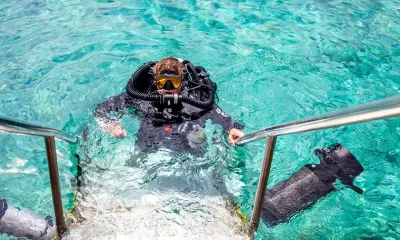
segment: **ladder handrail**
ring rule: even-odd
[[[34,124],[14,119],[9,117],[5,117],[0,115],[0,133],[4,132],[22,134],[27,135],[40,136],[44,137],[47,155],[47,157],[51,189],[52,192],[53,204],[56,220],[57,231],[59,236],[60,236],[66,228],[63,210],[60,185],[59,179],[57,159],[56,149],[55,138],[71,143],[77,143],[78,138],[58,130],[39,125],[40,124]]]
[[[61,140],[71,143],[75,143],[78,141],[77,137],[68,134],[55,129],[46,127],[38,124],[34,124],[19,120],[13,118],[7,117],[0,115],[0,132],[4,131],[10,133],[14,133],[28,135],[47,137],[54,137]]]
[[[323,129],[369,121],[398,116],[400,111],[400,95],[386,98],[366,103],[343,109],[334,111],[333,112],[310,118],[269,127],[246,135],[238,141],[237,145],[242,145],[251,142],[263,139],[269,136],[277,136],[297,133]]]
[[[266,147],[257,190],[252,216],[249,228],[249,234],[253,239],[254,233],[258,227],[261,214],[262,206],[267,185],[275,147],[275,144],[278,136],[311,131],[347,125],[392,117],[400,116],[400,95],[394,96],[358,105],[307,119],[269,127],[259,131],[248,134],[239,140],[237,144],[240,145],[262,139],[267,138]]]

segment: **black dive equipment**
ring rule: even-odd
[[[275,225],[288,220],[296,213],[310,206],[318,200],[335,190],[333,183],[338,179],[345,185],[360,194],[364,191],[353,185],[354,178],[363,172],[364,168],[353,155],[353,154],[341,145],[337,143],[326,148],[320,149],[315,149],[314,154],[320,158],[320,164],[307,164],[289,178],[277,184],[271,189],[267,191],[264,197],[263,207],[261,215],[264,221],[267,225]]]
[[[48,216],[44,218],[34,213],[27,209],[22,209],[20,210],[15,208],[9,204],[6,199],[0,199],[0,233],[8,234],[8,235],[17,237],[18,239],[23,238],[39,240],[45,240],[54,239],[57,235],[57,229],[52,217]]]
[[[148,62],[139,68],[130,78],[126,87],[126,91],[131,97],[148,101],[157,102],[164,104],[166,103],[171,104],[187,103],[196,107],[203,109],[208,109],[212,107],[215,97],[216,85],[210,80],[207,72],[201,67],[194,67],[190,62],[186,60],[182,62],[187,72],[183,75],[184,78],[188,78],[189,81],[185,81],[182,91],[181,92],[185,94],[169,94],[147,93],[142,89],[138,89],[138,85],[142,84],[145,85],[149,83],[143,81],[148,81],[146,74],[147,75],[152,74],[152,66],[157,62]],[[155,79],[153,75],[151,79]]]

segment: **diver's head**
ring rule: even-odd
[[[183,68],[182,64],[177,58],[171,57],[166,58],[162,59],[154,65],[153,70],[155,78],[154,82],[157,88],[161,93],[166,94],[179,94],[182,86],[182,82]]]

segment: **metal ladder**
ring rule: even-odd
[[[347,108],[307,119],[269,127],[253,133],[247,134],[237,142],[238,145],[243,145],[247,143],[267,138],[267,140],[263,162],[260,175],[256,197],[254,203],[252,216],[249,228],[249,233],[250,237],[254,238],[254,233],[258,228],[264,197],[266,190],[276,142],[278,136],[299,133],[353,124],[392,117],[400,116],[400,95],[395,96]]]
[[[267,184],[277,137],[278,136],[310,131],[341,126],[398,116],[400,116],[400,95],[395,96],[363,104],[315,117],[285,124],[269,127],[259,131],[245,135],[237,144],[240,145],[267,138],[266,148],[255,201],[248,234],[252,237],[257,229],[259,224],[262,204]],[[54,129],[9,118],[0,116],[0,133],[4,132],[21,134],[26,135],[41,136],[45,138],[50,180],[52,192],[53,204],[56,217],[57,230],[59,235],[66,229],[62,204],[55,143],[55,138],[71,143],[76,143],[78,138]]]
[[[71,143],[77,143],[78,138],[54,129],[35,124],[25,122],[2,116],[0,116],[0,133],[4,132],[21,134],[26,135],[40,136],[44,137],[47,154],[47,158],[51,188],[52,192],[53,204],[56,220],[57,231],[59,236],[64,232],[66,228],[64,216],[63,212],[63,208],[61,196],[61,192],[59,179],[57,159],[56,151],[55,138],[64,141]]]

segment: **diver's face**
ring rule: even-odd
[[[182,84],[182,79],[179,75],[167,73],[163,74],[161,74],[155,78],[155,83],[158,89],[162,91],[163,94],[179,94]]]

